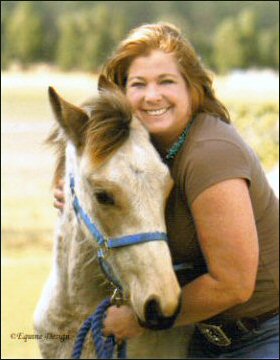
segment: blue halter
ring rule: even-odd
[[[94,223],[89,216],[84,210],[80,204],[79,200],[75,192],[75,183],[74,176],[70,173],[70,187],[73,199],[73,207],[75,211],[76,215],[78,219],[82,219],[89,231],[96,240],[99,246],[97,253],[100,265],[102,269],[107,277],[115,286],[121,290],[121,286],[119,280],[115,276],[112,270],[110,265],[104,258],[104,250],[112,249],[122,247],[153,241],[168,241],[167,234],[163,232],[155,232],[141,233],[115,238],[108,239],[105,237],[103,235]]]

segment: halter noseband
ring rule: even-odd
[[[70,173],[70,187],[73,200],[72,202],[74,210],[78,219],[82,219],[91,234],[96,240],[99,247],[97,252],[100,265],[105,274],[110,281],[112,283],[120,290],[122,289],[121,285],[119,281],[114,274],[110,265],[104,258],[104,250],[112,249],[153,241],[158,241],[162,240],[168,242],[167,234],[163,232],[154,232],[140,233],[132,235],[124,236],[116,238],[107,239],[101,232],[81,206],[78,198],[75,192],[75,183],[74,176]]]

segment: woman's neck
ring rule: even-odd
[[[188,125],[190,121],[190,119],[182,128],[177,130],[176,132],[159,134],[152,134],[151,136],[152,142],[162,157],[166,156],[169,150],[178,140]]]
[[[156,136],[152,135],[152,142],[157,150],[163,158],[165,156],[170,148],[173,144],[177,140],[178,136],[169,137],[157,135]]]

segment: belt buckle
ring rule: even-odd
[[[230,345],[231,345],[232,341],[231,340],[225,333],[222,329],[221,326],[203,323],[200,323],[196,325],[199,330],[206,338],[211,344],[222,347],[226,347]]]

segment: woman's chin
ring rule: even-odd
[[[162,136],[169,133],[170,133],[171,127],[169,122],[165,122],[155,121],[153,122],[152,122],[144,124],[144,125],[148,131],[152,136],[157,136],[155,135]]]

